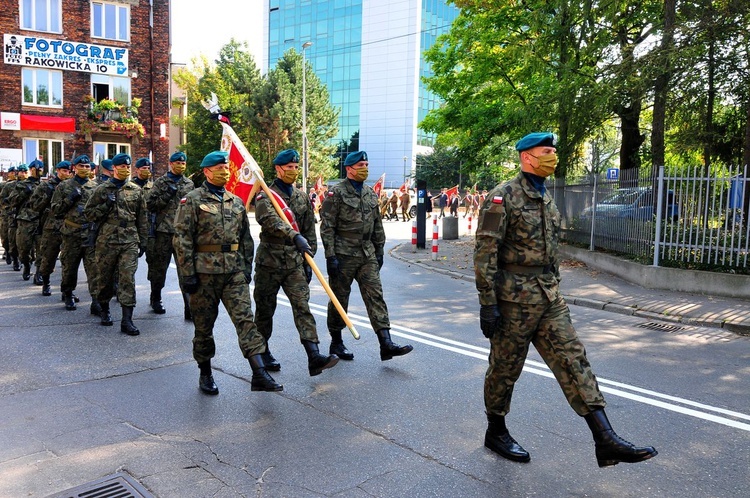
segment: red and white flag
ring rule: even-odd
[[[318,193],[322,190],[323,186],[323,179],[322,175],[320,176],[319,176],[316,182],[314,187],[314,191]]]
[[[254,195],[260,185],[256,183],[256,174],[262,174],[260,168],[257,163],[244,146],[229,124],[220,121],[223,129],[220,150],[221,150],[229,153],[230,178],[225,186],[226,190],[240,197],[245,205],[248,206],[249,201]]]
[[[451,196],[458,195],[459,186],[457,185],[452,188],[447,190],[446,193],[447,194],[449,199],[453,197]]]
[[[376,196],[380,196],[380,193],[383,187],[385,179],[385,173],[383,173],[373,186],[373,189],[376,195]]]

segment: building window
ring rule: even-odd
[[[122,153],[130,155],[130,145],[121,143],[94,142],[93,147],[94,145],[94,162],[101,165],[101,161],[105,159],[110,159],[116,155]]]
[[[129,6],[120,4],[100,2],[92,2],[92,19],[91,23],[92,29],[92,36],[111,40],[128,41],[129,37],[130,15]]]
[[[23,99],[23,105],[36,105],[62,108],[62,72],[58,71],[42,69],[22,68],[22,75]]]
[[[130,78],[95,74],[91,74],[91,94],[95,101],[99,102],[104,99],[108,99],[116,101],[127,106],[131,105],[131,82]]]
[[[20,5],[20,10],[21,28],[24,29],[41,31],[57,33],[61,33],[61,4],[62,0],[21,0]]]
[[[63,160],[63,142],[56,140],[28,138],[23,138],[23,154],[24,160],[27,164],[36,159],[41,160],[45,166],[45,173],[53,172],[53,167]]]

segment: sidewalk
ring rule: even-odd
[[[745,300],[688,293],[649,289],[628,282],[614,275],[591,268],[584,263],[574,260],[563,260],[560,267],[562,292],[569,305],[577,305],[655,320],[691,325],[720,328],[728,332],[750,336],[750,302]],[[437,261],[431,259],[431,241],[427,240],[427,248],[412,252],[411,244],[402,244],[391,250],[391,255],[396,259],[456,278],[474,281],[473,253],[474,237],[463,236],[458,240],[440,240]]]

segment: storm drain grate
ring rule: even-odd
[[[154,496],[132,477],[123,473],[117,473],[70,489],[50,496],[47,498],[154,498]]]
[[[656,322],[645,322],[647,323],[638,324],[637,327],[649,329],[669,332],[673,332],[685,329],[685,327],[671,324]]]

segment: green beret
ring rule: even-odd
[[[113,171],[113,161],[110,159],[103,159],[101,163],[101,167],[109,171]]]
[[[206,155],[202,161],[200,166],[204,168],[214,166],[220,164],[227,164],[228,160],[228,153],[223,151],[215,151]]]
[[[69,161],[65,160],[64,160],[60,162],[54,167],[57,169],[65,169],[69,170],[71,168],[71,164]]]
[[[351,166],[361,161],[368,161],[367,155],[365,151],[357,151],[355,152],[349,153],[346,157],[344,162],[344,166]]]
[[[169,161],[171,162],[186,161],[186,156],[184,152],[178,151],[177,151],[170,156]]]
[[[140,158],[136,161],[135,166],[135,168],[139,168],[152,165],[151,161],[147,158],[143,157],[145,158]]]
[[[73,159],[72,164],[74,166],[78,164],[88,164],[90,163],[90,159],[87,155],[83,154],[84,155],[80,155]]]
[[[525,151],[538,146],[542,146],[555,147],[557,142],[556,137],[553,133],[547,132],[535,132],[527,135],[517,142],[515,147],[518,152]]]
[[[273,165],[285,165],[293,162],[298,163],[300,159],[299,153],[293,149],[288,149],[280,152],[273,161]]]
[[[112,165],[114,166],[125,165],[130,165],[131,163],[131,158],[128,154],[120,153],[119,153],[112,158]]]
[[[28,172],[28,166],[25,164],[21,164],[17,166],[17,172]]]
[[[35,160],[31,162],[28,166],[30,168],[42,169],[44,168],[44,164],[40,161],[36,159]]]

